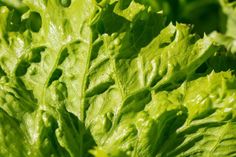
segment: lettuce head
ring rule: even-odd
[[[208,2],[184,0],[180,1],[136,0],[12,0],[0,0],[0,157],[159,157],[225,157],[236,156],[236,48],[235,44],[236,38],[235,1],[219,0],[213,0]],[[209,21],[209,27],[207,28],[206,20],[202,21],[200,17],[206,14]],[[222,23],[216,21],[215,17],[228,17]],[[216,6],[218,12],[214,14],[212,6]],[[199,10],[195,8],[201,8],[202,12],[190,13]]]

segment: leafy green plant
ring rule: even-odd
[[[235,44],[235,2],[213,0],[208,2],[198,1],[176,1],[174,6],[172,1],[140,0],[25,0],[10,1],[2,0],[0,4],[0,156],[5,157],[11,156],[18,157],[87,157],[91,156],[104,157],[172,157],[200,156],[205,157],[232,156],[236,155],[235,131],[236,127],[235,110],[236,106],[236,80],[235,73],[236,67]],[[202,15],[208,13],[209,25],[200,20]],[[190,14],[197,8],[202,8],[202,13]],[[214,15],[222,18],[222,22],[217,23]],[[216,6],[217,12],[211,12],[212,6]]]

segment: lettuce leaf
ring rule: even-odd
[[[205,36],[201,37],[194,33],[192,26],[180,23],[166,25],[166,19],[159,10],[157,1],[123,0],[83,0],[79,1],[71,0],[59,0],[53,1],[47,0],[1,2],[0,11],[0,142],[0,156],[39,157],[49,156],[56,157],[85,157],[93,155],[97,157],[128,157],[145,156],[149,157],[170,156],[235,156],[235,133],[230,130],[235,129],[235,107],[236,79],[230,64],[226,64],[224,68],[218,68],[217,64],[224,59],[216,57],[222,50],[211,37]],[[201,69],[207,64],[206,71]]]

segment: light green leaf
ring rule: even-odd
[[[213,72],[217,60],[212,59],[217,53],[218,47],[212,42],[212,38],[205,36],[201,38],[193,33],[190,25],[176,23],[165,26],[165,19],[161,13],[154,12],[159,9],[157,1],[79,0],[34,0],[25,0],[21,3],[28,8],[20,12],[15,6],[9,8],[9,4],[0,7],[0,142],[0,156],[23,156],[42,157],[46,156],[59,157],[88,157],[92,155],[100,157],[175,156],[235,156],[235,134],[229,131],[235,128],[235,76],[228,70],[232,70],[227,65],[223,72]],[[207,68],[208,72],[198,73],[205,64],[212,65]]]

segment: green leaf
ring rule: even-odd
[[[0,6],[0,142],[0,155],[43,157],[47,156],[64,157],[88,157],[92,155],[102,157],[171,156],[235,156],[235,133],[229,132],[235,128],[235,101],[236,79],[228,65],[224,68],[224,72],[217,71],[212,73],[218,60],[213,58],[219,53],[220,49],[212,42],[212,38],[205,36],[201,38],[193,32],[190,25],[176,23],[165,26],[165,19],[161,13],[155,11],[159,9],[157,1],[114,1],[87,0],[73,1],[24,0],[23,4],[29,9],[23,12],[16,12],[8,5]],[[207,73],[198,74],[199,69],[205,64],[209,65]]]

